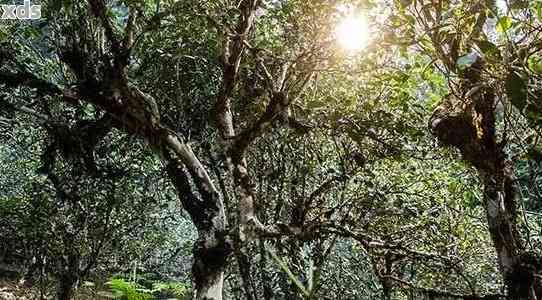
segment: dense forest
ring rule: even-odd
[[[542,0],[69,0],[7,1],[0,24],[0,299],[210,299],[270,299],[498,300],[542,300]],[[31,9],[35,18],[13,18]]]

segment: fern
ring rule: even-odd
[[[113,279],[107,283],[107,284],[113,293],[115,299],[126,300],[150,300],[154,299],[150,291],[142,288],[136,284],[131,282],[126,281],[120,278],[118,279]]]
[[[153,285],[153,293],[166,293],[176,297],[178,299],[182,299],[187,295],[190,288],[191,287],[187,285],[182,283],[172,282],[162,283],[164,282],[158,282]]]

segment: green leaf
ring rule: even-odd
[[[533,1],[531,4],[531,9],[536,17],[540,20],[542,20],[542,1]]]
[[[500,18],[499,19],[496,26],[496,30],[499,32],[503,32],[503,33],[509,30],[512,26],[513,25],[511,17],[505,16]]]
[[[534,55],[528,59],[528,66],[530,70],[538,74],[542,74],[542,56],[538,56]]]
[[[463,203],[465,207],[469,207],[467,208],[473,209],[480,205],[481,203],[480,199],[479,199],[474,191],[470,190],[463,192]]]
[[[487,57],[497,58],[497,59],[501,57],[501,53],[497,46],[491,42],[490,42],[486,40],[481,40],[476,43],[484,55]]]

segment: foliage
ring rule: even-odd
[[[159,282],[153,284],[153,290],[152,288],[153,293],[170,295],[175,297],[178,299],[183,299],[187,296],[190,289],[190,286],[187,285],[182,283],[176,282]]]
[[[153,298],[149,290],[142,288],[136,284],[132,282],[125,281],[124,279],[119,278],[113,279],[106,283],[113,292],[114,297],[123,300],[149,300]]]
[[[128,280],[120,276],[115,276],[105,284],[112,291],[115,298],[128,300],[149,299],[169,299],[173,298],[178,299],[185,299],[189,294],[190,286],[180,282],[152,280],[141,280],[145,277],[137,279],[138,284],[134,281]]]
[[[116,296],[126,299],[147,299],[164,294],[181,298],[196,294],[225,277],[224,297],[235,299],[405,299],[419,292],[469,296],[499,295],[511,281],[503,272],[491,216],[489,170],[478,167],[492,158],[489,150],[474,159],[469,154],[489,145],[498,147],[500,163],[491,165],[511,173],[516,191],[512,192],[511,215],[506,218],[526,254],[535,256],[540,252],[542,223],[540,199],[542,94],[541,65],[542,1],[228,1],[101,1],[48,1],[41,1],[44,19],[33,22],[4,22],[0,24],[0,226],[0,262],[22,266],[28,278],[54,279],[61,290],[74,288],[76,281],[106,278],[117,272],[127,275],[108,282]],[[372,38],[366,48],[353,53],[339,48],[334,32],[336,24],[347,15],[362,12],[367,16]],[[474,128],[473,141],[489,137],[491,141],[469,148],[468,135],[444,129],[457,143],[436,142],[434,129],[450,116]],[[479,97],[493,95],[491,105],[481,114]],[[493,120],[492,130],[484,131],[480,123]]]

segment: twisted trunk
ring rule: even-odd
[[[174,151],[180,156],[173,155],[169,152],[165,152],[168,162],[168,174],[178,193],[184,208],[189,214],[198,231],[198,239],[193,248],[194,261],[192,270],[196,293],[196,299],[203,299],[222,300],[222,294],[225,269],[227,265],[227,260],[232,251],[232,245],[228,237],[226,229],[226,218],[222,199],[205,172],[205,170],[187,145],[182,144],[173,136],[170,140]],[[191,183],[198,188],[200,198],[193,192]]]
[[[541,258],[525,249],[523,245],[516,221],[516,192],[514,186],[512,163],[508,159],[505,152],[506,139],[497,142],[495,110],[496,104],[496,98],[491,88],[483,85],[482,71],[484,70],[484,62],[480,59],[462,73],[460,91],[464,98],[458,100],[452,95],[448,96],[435,111],[431,119],[431,128],[434,134],[443,145],[456,147],[461,153],[463,159],[475,167],[483,184],[484,196],[483,204],[485,209],[489,231],[498,257],[498,265],[508,291],[508,299],[521,300],[542,300],[542,283],[541,279],[542,263]]]
[[[198,239],[193,248],[194,255],[193,274],[197,299],[222,299],[223,280],[227,259],[232,251],[232,246],[227,236],[224,206],[220,195],[203,166],[181,136],[161,122],[158,106],[154,98],[143,92],[136,86],[129,83],[128,68],[132,46],[130,39],[123,40],[119,38],[108,13],[107,2],[103,0],[88,0],[93,15],[102,25],[105,37],[109,43],[112,59],[98,61],[89,54],[88,45],[74,41],[77,40],[93,41],[86,31],[76,32],[80,37],[59,50],[61,60],[70,68],[77,79],[77,84],[68,89],[63,89],[55,84],[42,79],[27,70],[21,69],[12,73],[0,74],[0,82],[9,87],[25,86],[36,89],[40,94],[54,96],[69,104],[87,103],[106,113],[111,120],[111,126],[145,140],[157,154],[162,155],[167,166],[168,174],[177,191],[179,198],[198,230]],[[67,276],[62,281],[62,285],[58,294],[60,299],[70,299],[72,287],[76,284],[78,278]],[[129,18],[124,34],[128,37],[133,35],[133,18]],[[15,55],[0,56],[2,62],[15,60]],[[246,21],[252,25],[254,7],[252,7]],[[14,52],[8,49],[5,53]]]

